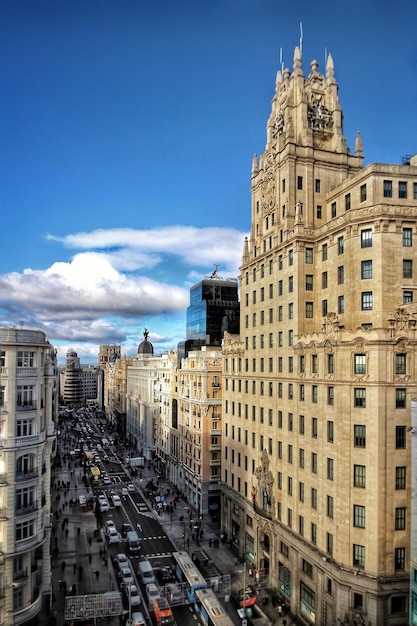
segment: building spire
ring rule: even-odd
[[[244,242],[243,252],[242,259],[242,264],[244,264],[248,262],[249,260],[249,247],[248,238],[246,235]]]
[[[259,165],[258,158],[256,154],[253,155],[252,166],[252,171],[251,173],[252,177],[256,176],[259,172]]]
[[[355,156],[361,157],[363,158],[364,157],[363,144],[361,135],[360,131],[357,131],[355,142]]]

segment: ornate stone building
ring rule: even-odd
[[[240,275],[241,293],[240,336],[224,336],[223,445],[223,517],[226,531],[240,557],[269,576],[269,584],[304,623],[330,626],[340,622],[379,625],[407,624],[410,553],[410,504],[411,488],[410,441],[411,399],[416,393],[416,355],[417,335],[416,274],[417,158],[403,165],[364,164],[362,141],[358,133],[352,154],[343,135],[343,117],[331,55],[323,75],[313,60],[308,77],[303,74],[300,50],[296,47],[292,70],[278,72],[271,114],[267,122],[266,150],[259,159],[255,155],[252,167],[252,221],[249,241],[245,241]]]
[[[0,624],[16,624],[31,623],[42,607],[49,612],[51,584],[50,550],[51,532],[51,456],[55,448],[55,423],[58,405],[56,354],[43,332],[36,330],[5,328],[0,330]]]

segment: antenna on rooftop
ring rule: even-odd
[[[303,38],[303,26],[301,21],[300,23],[300,51],[302,54]]]
[[[284,70],[283,53],[283,49],[284,48],[280,47],[280,61],[281,71],[283,75]]]

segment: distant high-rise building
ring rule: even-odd
[[[417,316],[416,292],[417,184],[417,157],[402,165],[364,164],[362,140],[358,133],[353,153],[348,149],[343,132],[343,115],[330,54],[324,74],[318,72],[318,62],[312,61],[308,76],[303,75],[300,50],[296,47],[292,69],[278,72],[271,114],[267,122],[266,151],[252,160],[252,220],[250,237],[244,245],[240,279],[241,290],[240,335],[225,335],[223,353],[222,523],[235,551],[257,571],[269,576],[268,583],[304,624],[408,624],[411,511],[411,403],[416,396]]]
[[[225,280],[219,278],[216,269],[210,277],[204,279],[190,289],[190,303],[186,313],[186,340],[178,345],[178,355],[180,360],[186,356],[190,350],[195,350],[205,346],[221,346],[224,332],[239,333],[239,313],[240,307],[237,281],[229,279]]]
[[[0,624],[30,624],[43,607],[49,615],[51,580],[50,550],[51,532],[51,456],[55,449],[55,423],[58,405],[56,355],[44,332],[38,330],[2,328],[0,332],[0,545],[1,549],[0,570]]]

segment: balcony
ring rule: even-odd
[[[27,447],[43,443],[46,439],[46,430],[38,434],[16,437],[11,437],[3,438],[0,442],[0,447],[8,449]]]
[[[35,502],[24,506],[18,507],[17,506],[15,510],[15,514],[16,516],[25,515],[31,513],[37,510],[37,503]]]
[[[210,451],[220,451],[222,448],[221,444],[211,444],[210,447]]]
[[[216,467],[214,466],[219,467],[221,464],[221,460],[219,459],[220,460],[215,459],[217,460],[210,460],[210,466],[212,467]]]
[[[221,436],[222,434],[222,430],[220,429],[211,429],[210,432],[211,435],[214,436]]]
[[[15,481],[24,481],[39,477],[38,476],[38,471],[37,469],[35,470],[18,473],[15,474]]]
[[[260,507],[254,503],[254,509],[258,515],[259,515],[267,519],[272,520],[272,514],[270,509],[268,510],[264,509]]]
[[[28,411],[32,411],[37,409],[37,404],[34,400],[29,403],[17,404],[16,407],[16,412]]]
[[[212,382],[212,388],[215,389],[220,389],[220,383],[218,382]]]

